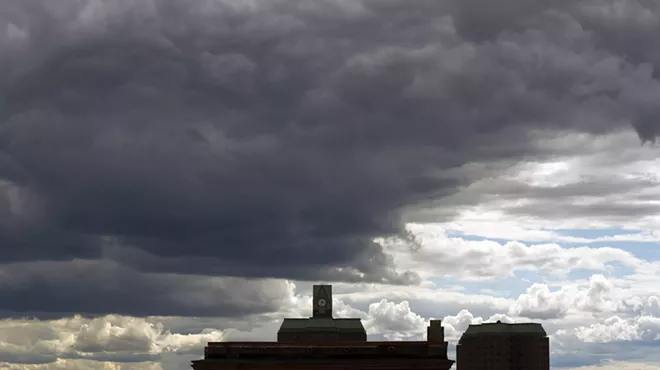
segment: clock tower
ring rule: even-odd
[[[332,285],[313,285],[313,318],[332,318]]]

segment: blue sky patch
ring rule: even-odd
[[[583,238],[592,239],[601,237],[621,235],[640,234],[644,231],[636,229],[628,229],[616,227],[612,228],[598,229],[563,229],[549,230],[566,236]]]

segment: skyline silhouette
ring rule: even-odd
[[[552,370],[660,370],[660,216],[660,164],[656,139],[660,130],[660,5],[650,0],[412,0],[1,0],[0,5],[0,370],[178,370],[201,358],[208,342],[273,341],[283,321],[294,331],[300,322],[283,319],[309,316],[315,283],[333,284],[332,298],[316,314],[360,319],[364,334],[354,320],[338,320],[356,336],[373,342],[423,341],[432,320],[441,320],[449,359],[457,359],[456,346],[472,324],[540,323],[547,334]]]

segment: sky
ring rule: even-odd
[[[423,340],[429,319],[442,319],[452,359],[456,342],[468,325],[486,322],[541,322],[551,338],[551,368],[578,370],[660,370],[660,147],[660,2],[647,0],[240,0],[3,0],[0,4],[0,368],[14,370],[169,370],[189,368],[190,360],[202,358],[205,342],[227,340],[274,340],[282,318],[310,316],[312,283],[333,283],[335,317],[361,317],[371,340]]]

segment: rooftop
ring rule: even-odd
[[[447,360],[447,343],[430,343],[426,341],[398,341],[394,342],[382,341],[373,342],[359,341],[310,341],[298,343],[290,342],[209,342],[205,349],[205,359],[221,359],[239,361],[271,361],[314,359],[364,359],[373,358],[381,359],[413,358],[430,360],[435,359]]]
[[[484,334],[534,334],[548,336],[541,324],[535,323],[503,323],[500,321],[493,323],[485,323],[477,325],[470,325],[463,335],[466,336]]]
[[[301,331],[301,332],[318,330],[325,331],[329,330],[334,331],[353,331],[364,332],[365,330],[359,318],[285,318],[280,328],[280,332],[294,332]]]

